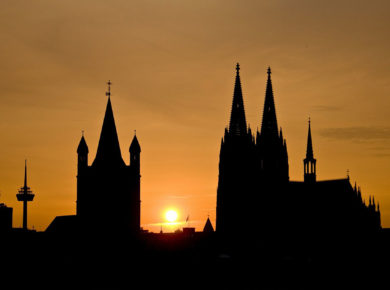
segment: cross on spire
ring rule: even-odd
[[[108,87],[108,91],[106,93],[106,97],[107,95],[110,99],[111,93],[111,84],[112,84],[110,80],[107,82]]]

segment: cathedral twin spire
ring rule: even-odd
[[[265,98],[263,114],[261,130],[261,135],[273,136],[277,137],[278,135],[278,129],[274,99],[272,84],[271,77],[271,70],[269,66],[267,72],[268,75]]]
[[[247,127],[245,113],[242,91],[240,77],[239,73],[240,67],[239,63],[237,63],[236,68],[236,75],[234,91],[233,98],[229,128],[229,132],[233,135],[237,135],[241,136],[247,133]]]
[[[242,135],[247,133],[247,126],[241,84],[239,70],[240,72],[240,66],[237,62],[236,69],[236,74],[234,90],[230,121],[229,128],[229,133],[233,135]],[[268,77],[267,82],[265,99],[262,122],[261,133],[267,135],[278,136],[278,128],[276,116],[276,112],[274,100],[272,84],[271,79],[271,71],[270,66],[267,71]]]

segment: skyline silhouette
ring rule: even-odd
[[[88,162],[89,151],[83,132],[77,149],[78,161],[76,215],[79,219],[83,215],[84,223],[89,225],[96,224],[98,228],[106,224],[105,228],[127,228],[120,221],[133,220],[132,231],[136,232],[144,227],[140,221],[140,155],[141,149],[134,129],[134,136],[129,149],[130,155],[130,169],[120,174],[116,171],[126,166],[122,158],[111,102],[111,81],[107,81],[108,88],[106,94],[108,98],[96,156],[90,166]],[[261,130],[252,134],[251,127],[247,127],[240,74],[240,66],[237,62],[233,99],[229,124],[225,131],[225,135],[222,141],[220,160],[219,188],[225,186],[221,181],[224,175],[224,152],[242,151],[244,153],[234,164],[232,173],[236,172],[236,168],[247,168],[241,171],[242,177],[233,177],[228,174],[227,180],[241,179],[236,185],[231,184],[226,187],[241,194],[247,192],[252,192],[256,186],[253,182],[261,184],[266,180],[271,184],[273,179],[276,183],[289,182],[289,167],[286,141],[283,137],[282,128],[278,128],[271,76],[271,67],[267,69],[267,80],[265,98],[261,126]],[[303,178],[305,184],[317,183],[316,162],[313,152],[311,125],[311,120],[309,116],[308,125],[307,144]],[[355,181],[353,191],[367,211],[373,209],[373,228],[381,227],[381,220],[379,208],[379,202],[375,203],[374,197],[369,195],[367,203]],[[34,196],[27,185],[27,161],[25,161],[25,183],[17,195],[17,201],[25,201],[23,208],[23,229],[27,230],[27,201],[32,201]],[[236,199],[233,204],[231,218],[239,223],[232,228],[242,227],[242,221],[235,218],[239,215],[248,221],[248,227],[252,228],[257,225],[252,223],[256,218],[257,213],[253,216],[246,216],[247,211],[245,204],[239,204]],[[203,229],[212,230],[214,225],[221,230],[224,226],[218,221],[218,205],[222,194],[217,194],[217,215],[214,223],[210,222],[209,214]],[[124,199],[119,196],[111,196],[113,191],[125,193],[132,182],[129,198],[136,200],[117,204],[116,199]],[[172,231],[178,231],[186,222],[160,222],[153,224],[160,226],[165,225]],[[110,215],[106,207],[106,198],[114,198],[108,203],[112,205],[118,204],[129,205],[128,209],[117,210],[114,206]],[[256,166],[267,168],[277,166],[270,171],[264,171],[264,178],[257,179]],[[344,180],[350,185],[348,191],[352,190],[348,169],[346,178],[324,181],[329,183]],[[323,194],[328,190],[344,191],[340,188],[326,186],[322,189],[317,190]],[[257,145],[265,153],[251,153]],[[120,188],[119,175],[128,180],[123,183],[123,188]],[[104,219],[99,221],[99,216],[104,210],[107,215]],[[67,216],[72,223],[73,215],[68,215],[60,219],[63,223]],[[226,142],[234,144],[230,149],[224,149]],[[275,194],[271,191],[261,198],[268,200],[266,196]],[[293,181],[291,188],[297,188],[297,182]],[[238,212],[235,208],[243,208],[244,212]],[[300,188],[296,194],[307,190]],[[107,184],[103,186],[102,180],[107,180]],[[133,171],[138,178],[131,177]],[[109,222],[108,216],[112,216],[112,222]],[[226,216],[219,220],[229,220]],[[252,165],[253,161],[261,165]],[[279,224],[285,223],[281,218]],[[239,138],[243,140],[236,144]],[[116,191],[114,186],[119,186]],[[177,225],[176,230],[172,225]],[[121,216],[125,211],[129,212]],[[138,168],[134,171],[133,166]],[[49,224],[50,229],[54,226]]]
[[[0,89],[0,213],[1,283],[13,288],[118,289],[388,289],[390,268],[390,37],[390,1],[315,1],[219,0],[209,1],[145,0],[83,1],[20,0],[2,2],[0,22]]]
[[[207,279],[193,279],[190,287],[209,289],[225,289],[229,287],[251,287],[271,289],[309,289],[331,285],[364,286],[374,290],[386,282],[381,278],[369,283],[358,281],[362,274],[375,275],[390,258],[390,229],[381,227],[379,204],[370,196],[368,205],[363,199],[360,187],[351,185],[349,177],[331,180],[318,180],[310,119],[308,123],[306,151],[302,181],[290,180],[287,142],[278,123],[270,69],[268,66],[261,131],[254,132],[247,126],[240,74],[240,67],[237,62],[233,97],[230,118],[221,142],[216,209],[217,221],[215,229],[208,215],[201,232],[189,224],[187,215],[186,224],[171,233],[163,232],[153,233],[141,227],[140,212],[146,209],[142,204],[143,194],[141,190],[141,147],[135,132],[129,147],[129,166],[122,157],[111,100],[111,82],[108,80],[107,103],[95,158],[89,162],[89,149],[83,133],[77,148],[77,194],[76,215],[56,216],[45,231],[28,230],[26,201],[32,201],[34,196],[27,184],[27,164],[25,163],[24,185],[17,195],[18,200],[24,201],[24,229],[8,228],[10,210],[0,205],[1,233],[2,260],[0,270],[4,275],[4,281],[12,281],[21,273],[13,271],[17,263],[28,269],[17,284],[30,287],[52,285],[65,280],[61,286],[106,287],[128,287],[153,276],[144,286],[151,289],[165,284],[161,278],[173,273],[177,276],[171,288],[188,288],[188,273],[197,277],[205,271],[214,273]],[[166,219],[175,225],[178,215],[173,208],[166,213]],[[344,272],[346,268],[355,272],[351,277]],[[33,279],[43,273],[45,278]],[[361,251],[362,247],[367,247],[369,251]]]
[[[352,185],[358,183],[367,203],[371,194],[380,201],[383,227],[390,227],[390,181],[388,177],[390,160],[388,61],[389,41],[387,37],[389,22],[386,12],[390,4],[384,1],[352,4],[348,1],[321,3],[302,1],[297,3],[250,1],[244,5],[237,1],[218,1],[211,3],[161,2],[153,1],[148,4],[141,1],[109,3],[87,1],[81,4],[72,0],[56,4],[45,0],[39,3],[5,3],[1,29],[4,40],[1,57],[3,65],[0,76],[2,110],[0,116],[3,153],[0,167],[1,201],[14,209],[14,226],[22,227],[22,204],[16,200],[15,193],[22,184],[24,159],[29,159],[29,185],[37,195],[28,207],[29,225],[43,231],[56,215],[75,215],[76,189],[74,149],[79,144],[82,129],[93,156],[98,147],[101,122],[107,102],[105,82],[110,79],[115,83],[112,100],[120,146],[125,160],[125,154],[135,130],[142,146],[143,203],[145,210],[141,212],[141,223],[157,233],[161,227],[152,225],[163,221],[165,210],[174,206],[179,212],[179,219],[183,222],[188,214],[197,230],[201,230],[208,215],[215,226],[215,206],[221,131],[226,125],[230,112],[234,64],[240,60],[247,121],[253,131],[260,127],[264,100],[264,69],[272,67],[278,123],[283,126],[283,135],[288,143],[290,174],[291,180],[301,180],[306,146],[308,116],[312,117],[312,129],[318,179],[346,178],[348,169]]]
[[[310,117],[308,123],[306,158],[304,158],[303,182],[290,180],[287,144],[283,137],[282,128],[278,127],[270,67],[268,69],[261,130],[252,134],[251,128],[247,126],[240,74],[240,66],[237,62],[231,113],[229,124],[221,141],[216,209],[216,231],[229,240],[240,229],[249,232],[258,227],[271,236],[284,227],[287,232],[295,231],[305,235],[316,232],[316,228],[331,233],[343,229],[353,232],[375,232],[381,229],[381,217],[379,203],[371,194],[367,204],[358,185],[351,186],[349,172],[347,178],[317,181],[316,159],[314,158]],[[63,228],[76,230],[82,228],[88,231],[110,231],[136,234],[146,232],[141,224],[141,165],[140,156],[141,148],[135,132],[129,149],[130,161],[128,167],[122,158],[111,101],[111,81],[108,81],[106,109],[95,159],[89,164],[88,160],[89,150],[83,132],[77,150],[77,190],[76,215],[57,216],[47,229],[51,232],[61,232]],[[33,201],[34,195],[27,185],[27,161],[25,161],[24,185],[17,195],[17,201],[23,201],[23,230],[27,232],[27,201]],[[176,221],[178,216],[177,210],[169,210],[174,214],[174,218],[167,218],[167,225],[183,225],[182,232],[187,232],[191,229]],[[208,232],[215,231],[208,215],[203,231]],[[277,204],[280,212],[277,216],[274,209],[267,208],[267,204]],[[3,215],[4,222],[9,219]],[[188,225],[189,215],[185,221]],[[181,231],[179,227],[175,232]]]

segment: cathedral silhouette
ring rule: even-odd
[[[288,239],[296,237],[319,236],[326,236],[379,230],[381,226],[379,205],[370,197],[368,206],[362,198],[360,188],[351,185],[349,177],[340,179],[317,181],[316,170],[316,161],[314,157],[311,133],[311,125],[309,121],[306,157],[304,159],[304,181],[290,181],[288,157],[286,141],[283,137],[282,129],[278,127],[271,77],[271,68],[267,70],[268,77],[267,81],[261,129],[254,134],[247,125],[239,71],[241,67],[237,63],[234,91],[229,125],[221,142],[217,199],[216,231],[224,237],[233,239],[240,231],[257,233],[258,239],[283,236]]]

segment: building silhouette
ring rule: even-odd
[[[211,222],[209,216],[206,221],[205,225],[203,229],[203,233],[213,233],[214,231],[214,229]]]
[[[89,150],[84,135],[82,136],[77,149],[78,158],[77,175],[77,208],[76,213],[78,220],[83,228],[116,231],[123,231],[131,233],[137,233],[140,228],[140,155],[141,147],[135,134],[129,148],[130,158],[128,166],[122,158],[113,112],[110,98],[111,94],[111,82],[108,82],[108,90],[106,94],[108,99],[98,146],[96,156],[91,165],[88,164],[88,156]]]
[[[13,208],[9,207],[7,207],[4,203],[0,203],[0,233],[9,232],[12,230],[12,221],[13,215],[12,217],[13,212]]]
[[[306,158],[304,160],[304,181],[290,181],[288,157],[286,141],[283,137],[282,129],[278,127],[271,77],[271,68],[267,69],[268,76],[267,80],[261,130],[253,134],[246,121],[243,97],[240,76],[240,67],[237,63],[232,106],[229,126],[225,130],[224,136],[221,142],[217,196],[217,204],[216,229],[217,233],[233,237],[240,231],[247,231],[256,232],[261,236],[272,234],[276,236],[285,235],[289,236],[328,235],[343,232],[353,232],[379,230],[381,226],[379,206],[370,196],[369,205],[365,204],[359,187],[351,185],[349,177],[335,180],[317,181],[316,174],[316,161],[314,157],[311,133],[311,124],[309,120]]]

